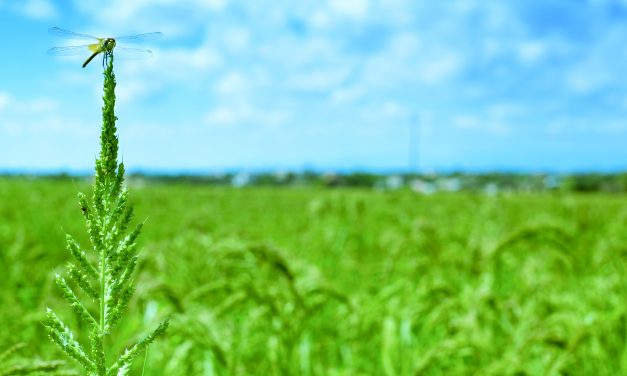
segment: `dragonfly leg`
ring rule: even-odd
[[[107,65],[109,60],[112,56],[112,51],[107,51],[103,52],[103,68],[106,68]]]

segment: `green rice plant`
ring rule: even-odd
[[[128,179],[137,213],[150,209],[151,225],[142,228],[143,254],[135,273],[141,273],[129,308],[144,315],[126,313],[108,342],[108,359],[142,328],[153,327],[155,312],[170,311],[178,313],[168,328],[168,336],[151,344],[143,375],[298,375],[309,376],[386,375],[627,375],[627,307],[627,230],[627,200],[622,196],[592,195],[518,195],[490,197],[457,193],[418,197],[408,192],[372,192],[345,190],[247,188],[237,189],[185,184],[150,184],[134,186]],[[51,269],[66,262],[59,222],[72,234],[82,235],[83,218],[68,207],[67,200],[77,190],[86,191],[91,182],[62,179],[0,178],[0,265],[3,269],[0,299],[0,351],[18,341],[27,341],[28,347],[1,366],[28,365],[29,354],[41,354],[53,360],[53,343],[38,341],[44,328],[35,324],[45,315],[42,301],[52,284]],[[49,303],[79,335],[76,340],[89,344],[88,330],[81,330],[62,309],[65,303]],[[143,359],[137,359],[129,373],[141,375]]]
[[[70,328],[48,307],[46,325],[50,339],[64,352],[80,364],[90,375],[107,376],[128,374],[132,361],[159,336],[163,335],[168,325],[168,320],[163,321],[152,333],[128,348],[113,363],[107,360],[108,349],[106,339],[111,338],[112,332],[122,317],[134,292],[133,275],[138,260],[137,239],[143,226],[141,222],[131,232],[129,229],[133,215],[133,206],[128,200],[128,191],[124,183],[124,165],[118,162],[118,138],[116,134],[115,97],[115,76],[113,70],[113,54],[109,52],[107,58],[108,62],[104,72],[104,91],[103,122],[100,139],[101,152],[95,163],[95,179],[92,199],[88,200],[84,194],[79,193],[78,197],[81,210],[85,221],[93,252],[85,251],[72,236],[67,235],[67,249],[75,260],[67,265],[68,279],[58,274],[55,280],[68,304],[90,331],[89,349],[79,342]],[[91,304],[84,304],[75,292],[79,288]]]
[[[10,361],[16,353],[26,347],[26,343],[19,343],[12,346],[0,353],[0,376],[23,375],[36,374],[54,374],[58,375],[57,371],[64,363],[60,361],[37,361],[29,360],[27,365],[25,362]]]

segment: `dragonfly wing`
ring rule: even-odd
[[[159,38],[163,36],[164,35],[160,32],[150,32],[152,33],[148,33],[130,36],[124,36],[113,38],[117,41],[132,43],[141,42],[151,41]]]
[[[49,33],[56,36],[69,39],[73,39],[92,40],[90,41],[97,40],[101,40],[98,38],[90,35],[77,33],[67,30],[56,27],[52,27],[54,28],[49,29]]]
[[[115,58],[119,58],[127,60],[137,60],[150,58],[153,54],[152,51],[144,49],[140,49],[121,47],[115,47],[113,51]]]
[[[73,56],[86,53],[90,51],[90,45],[81,45],[83,46],[78,46],[56,47],[52,48],[47,51],[48,54],[56,56]]]

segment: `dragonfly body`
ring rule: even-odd
[[[162,36],[162,33],[158,32],[112,38],[100,38],[85,34],[81,34],[55,27],[49,30],[50,34],[69,39],[73,39],[88,40],[94,42],[90,44],[75,46],[55,47],[48,50],[48,54],[59,56],[68,56],[77,55],[83,53],[92,53],[82,65],[83,69],[98,55],[102,53],[104,62],[116,49],[116,57],[120,56],[125,58],[138,59],[151,57],[153,53],[149,50],[121,47],[116,46],[118,41],[129,42],[140,42],[153,40]]]
[[[96,43],[88,45],[88,49],[93,52],[91,56],[83,63],[82,67],[85,68],[98,54],[102,53],[107,54],[112,52],[116,45],[116,42],[114,38],[99,38],[99,43]]]

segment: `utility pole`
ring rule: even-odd
[[[410,118],[409,125],[409,167],[410,173],[419,174],[419,154],[420,120],[420,116],[415,115]]]

